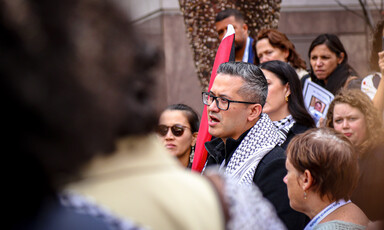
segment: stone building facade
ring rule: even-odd
[[[120,0],[123,8],[128,9],[133,20],[143,35],[149,42],[159,47],[163,52],[163,61],[157,73],[158,81],[157,103],[159,110],[163,109],[166,105],[174,103],[184,103],[189,105],[201,114],[203,107],[201,96],[202,87],[197,77],[193,61],[192,53],[186,33],[182,15],[179,6],[178,0]],[[347,10],[339,5],[335,0],[282,0],[278,30],[286,34],[295,45],[299,53],[307,62],[307,67],[309,67],[307,54],[310,43],[320,33],[335,33],[341,38],[349,56],[349,61],[361,77],[369,73],[370,35],[368,27],[362,18],[355,14],[362,14],[357,0],[340,0],[351,10],[356,11],[356,13]]]

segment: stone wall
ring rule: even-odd
[[[188,105],[195,109],[200,115],[203,108],[201,100],[201,95],[202,89],[196,73],[193,61],[192,51],[189,45],[181,12],[175,12],[171,11],[157,16],[137,24],[140,31],[149,42],[159,47],[163,52],[163,60],[160,68],[157,72],[158,89],[157,96],[157,101],[158,109],[161,110],[169,104],[179,103],[183,103]]]

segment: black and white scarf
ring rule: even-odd
[[[295,123],[296,122],[293,118],[292,115],[288,115],[288,116],[278,121],[273,121],[273,123],[277,128],[279,130],[278,134],[279,133],[282,143],[284,143],[287,137],[289,131]]]
[[[255,173],[257,167],[262,158],[276,146],[281,144],[281,140],[279,135],[278,130],[268,116],[268,115],[263,113],[260,118],[257,122],[251,129],[240,144],[233,154],[225,170],[225,173],[232,176],[236,180],[238,184],[242,184],[249,185],[253,183],[253,177]],[[223,163],[221,167],[224,167],[224,161]]]

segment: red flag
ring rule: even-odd
[[[233,27],[230,23],[227,27],[227,32],[220,44],[216,55],[212,71],[209,85],[208,90],[210,90],[216,76],[217,69],[219,65],[226,62],[235,60],[235,51],[234,46],[235,32]],[[207,152],[204,145],[206,141],[210,141],[212,136],[209,134],[208,129],[207,107],[205,104],[201,120],[195,149],[195,153],[192,168],[192,170],[200,172],[203,170],[207,157]]]

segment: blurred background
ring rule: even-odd
[[[295,45],[297,50],[307,63],[307,68],[309,67],[308,56],[308,48],[312,40],[321,33],[333,33],[339,36],[345,47],[349,56],[349,62],[362,78],[369,73],[369,58],[371,46],[371,33],[372,27],[382,16],[383,0],[366,1],[360,0],[278,0],[276,1],[280,5],[277,29],[286,34]],[[201,114],[203,107],[201,100],[201,93],[204,87],[198,77],[193,57],[193,53],[187,33],[182,12],[179,4],[186,1],[178,0],[118,0],[123,9],[130,9],[131,19],[141,31],[145,39],[162,50],[164,59],[157,73],[158,81],[157,103],[159,110],[172,103],[183,103],[189,105]],[[206,0],[201,2],[211,2]]]

